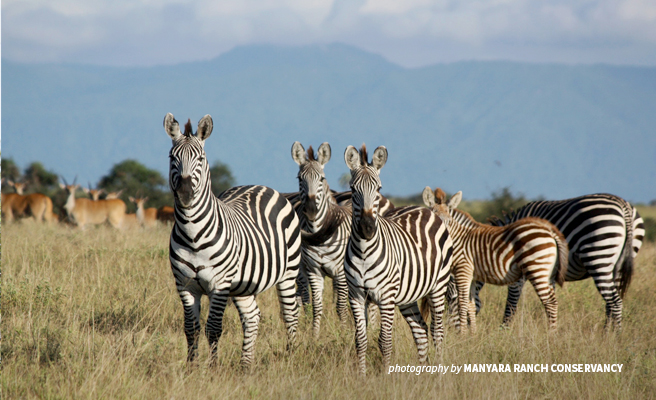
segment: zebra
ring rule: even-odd
[[[351,145],[345,150],[345,161],[350,170],[353,212],[351,230],[344,267],[349,289],[349,299],[356,326],[355,340],[360,373],[366,374],[365,358],[367,347],[367,338],[365,310],[368,301],[378,305],[380,312],[380,334],[378,342],[384,365],[389,364],[392,347],[392,326],[396,304],[411,328],[420,362],[426,362],[428,347],[427,328],[424,317],[430,309],[432,319],[431,330],[432,340],[439,352],[444,334],[442,316],[444,309],[444,297],[450,273],[452,254],[452,242],[445,224],[426,208],[413,206],[395,208],[381,216],[379,212],[381,182],[378,174],[387,161],[387,150],[383,145],[374,150],[372,162],[368,162],[367,150],[364,143],[359,151]],[[423,298],[422,314],[416,303]]]
[[[505,285],[515,282],[522,277],[527,278],[533,285],[546,311],[549,328],[554,329],[557,323],[557,302],[553,285],[554,281],[562,286],[565,278],[569,249],[564,236],[555,226],[546,220],[535,218],[524,218],[506,226],[500,227],[478,223],[467,213],[456,208],[462,199],[462,192],[457,192],[447,203],[445,194],[439,187],[434,192],[427,185],[422,194],[424,203],[444,221],[453,239],[454,249],[452,270],[457,288],[459,321],[459,330],[466,331],[468,316],[472,332],[476,330],[475,312],[476,308],[472,294],[476,280],[499,285]]]
[[[198,123],[197,133],[193,135],[191,121],[186,122],[184,134],[171,113],[164,118],[164,129],[171,138],[169,185],[175,197],[175,219],[170,238],[170,262],[175,281],[184,309],[184,327],[188,349],[187,361],[193,361],[197,356],[197,348],[200,331],[200,301],[203,294],[209,296],[209,312],[205,331],[211,350],[211,363],[216,364],[218,341],[221,335],[224,310],[230,296],[240,316],[244,337],[242,349],[241,364],[246,370],[252,365],[254,344],[258,333],[260,312],[254,297],[275,284],[288,337],[288,350],[295,343],[298,320],[298,307],[295,297],[295,282],[301,258],[301,242],[299,220],[290,203],[275,190],[262,186],[241,186],[228,189],[217,198],[212,194],[209,168],[203,144],[214,128],[211,116],[206,115]]]
[[[314,236],[311,244],[304,242],[302,246],[302,265],[301,272],[307,280],[312,290],[313,328],[314,337],[318,337],[323,309],[322,298],[325,275],[330,276],[333,280],[336,298],[336,309],[341,321],[346,321],[348,314],[348,288],[343,265],[346,246],[350,232],[351,208],[338,205],[325,178],[324,167],[331,157],[331,147],[326,141],[319,146],[316,157],[311,145],[306,152],[301,143],[297,141],[292,146],[292,158],[299,166],[298,178],[299,184],[299,213],[301,229]],[[304,284],[301,280],[299,287]]]
[[[633,262],[639,251],[645,234],[644,223],[637,210],[621,197],[611,194],[599,193],[558,201],[533,201],[501,218],[494,217],[490,219],[491,223],[498,226],[507,225],[526,217],[537,217],[545,219],[556,225],[566,238],[570,249],[569,264],[564,281],[577,281],[592,277],[596,287],[606,304],[606,314],[605,329],[616,328],[621,331],[623,298],[628,290],[633,272]],[[525,280],[521,279],[514,284],[509,286],[506,307],[504,314],[504,324],[510,323],[515,312]]]

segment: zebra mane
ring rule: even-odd
[[[368,156],[367,152],[366,145],[363,143],[361,147],[360,152],[361,165],[364,166],[370,165],[368,161]]]
[[[438,204],[446,204],[446,194],[440,187],[436,188],[434,193],[435,195],[437,205]]]
[[[458,209],[452,209],[452,215],[453,219],[457,221],[460,224],[467,227],[477,227],[483,225],[474,219],[468,212]]]
[[[310,145],[307,150],[307,157],[308,161],[316,161],[316,155],[315,157],[314,151],[311,145]]]
[[[188,121],[185,125],[184,135],[186,136],[190,136],[193,134],[193,130],[192,125],[190,119],[188,119]]]

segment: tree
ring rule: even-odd
[[[0,167],[2,172],[1,175],[5,180],[18,181],[20,180],[22,176],[20,170],[12,158],[2,158]],[[7,191],[13,192],[13,190],[7,186],[3,185],[3,188],[7,187]]]
[[[504,187],[503,189],[493,192],[491,200],[485,203],[482,214],[482,221],[494,215],[502,218],[503,213],[502,211],[510,212],[519,208],[529,202],[522,193],[514,194],[511,192],[509,187]]]
[[[126,203],[130,212],[134,212],[136,206],[127,200],[129,196],[138,197],[148,197],[148,201],[145,207],[159,207],[163,205],[173,205],[173,197],[168,187],[168,182],[158,171],[150,169],[135,160],[128,159],[114,165],[108,175],[102,177],[98,185],[98,187],[110,192],[123,190],[121,197]]]
[[[25,170],[23,179],[30,184],[28,188],[30,192],[37,192],[51,195],[60,188],[58,186],[59,179],[57,174],[51,171],[47,171],[43,165],[39,162],[32,162]]]
[[[218,195],[222,192],[231,187],[234,186],[234,178],[228,166],[220,161],[217,160],[210,169],[211,185],[211,189],[214,194]]]

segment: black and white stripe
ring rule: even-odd
[[[170,239],[170,261],[177,288],[184,307],[185,326],[188,348],[188,360],[193,360],[197,354],[197,343],[200,333],[200,302],[202,294],[209,297],[209,313],[205,331],[212,351],[212,362],[216,359],[218,341],[222,333],[223,314],[229,297],[233,300],[241,319],[244,336],[241,362],[244,367],[250,366],[253,358],[253,347],[257,336],[260,311],[255,300],[256,295],[275,285],[277,290],[290,345],[295,340],[298,321],[298,308],[295,296],[295,282],[301,257],[300,250],[301,240],[298,218],[291,204],[275,190],[262,186],[245,186],[232,188],[222,193],[219,199],[212,194],[208,162],[205,158],[204,142],[212,131],[212,118],[207,114],[199,123],[196,135],[192,134],[191,122],[186,123],[184,135],[172,114],[167,114],[163,124],[173,143],[170,153],[170,170],[169,183],[175,197],[175,220]]]
[[[461,192],[456,193],[447,203],[445,193],[439,188],[433,193],[430,187],[426,187],[423,193],[424,202],[430,208],[444,221],[454,242],[454,250],[452,270],[457,291],[460,330],[466,330],[468,318],[473,332],[476,328],[475,319],[476,304],[474,304],[473,287],[474,280],[500,285],[509,285],[524,276],[531,282],[546,311],[550,328],[555,328],[557,320],[557,303],[553,286],[554,282],[563,283],[568,259],[568,247],[565,239],[554,225],[545,220],[537,218],[524,218],[506,226],[500,227],[487,225],[476,222],[470,215],[456,208],[463,197]],[[456,297],[451,292],[449,298]]]
[[[431,331],[434,343],[439,349],[444,335],[442,316],[444,309],[444,297],[450,274],[452,243],[445,225],[430,210],[420,207],[401,207],[390,210],[383,216],[379,214],[380,188],[379,171],[387,161],[387,150],[382,145],[374,151],[372,164],[368,162],[365,145],[359,152],[351,145],[345,151],[345,161],[351,172],[351,185],[353,209],[351,234],[345,260],[345,272],[349,289],[349,298],[356,325],[355,339],[360,373],[366,373],[366,363],[367,337],[365,312],[367,301],[379,305],[381,329],[379,343],[384,365],[389,364],[392,346],[392,327],[395,306],[399,307],[402,314],[410,326],[418,351],[420,363],[426,361],[428,348],[427,327],[416,302],[422,298],[430,308],[432,318]]]
[[[633,262],[641,246],[644,235],[644,224],[637,211],[626,200],[611,194],[593,194],[560,201],[534,201],[507,215],[502,219],[497,218],[490,221],[496,225],[506,225],[526,217],[537,217],[545,219],[556,225],[566,238],[570,249],[569,263],[565,281],[577,281],[592,277],[599,292],[606,303],[606,327],[616,326],[621,329],[622,313],[622,300],[629,286],[633,272]],[[509,287],[508,299],[504,316],[504,321],[510,321],[516,309],[524,282],[522,279]]]

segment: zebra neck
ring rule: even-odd
[[[323,200],[319,209],[316,217],[314,221],[308,220],[304,213],[302,214],[303,220],[303,229],[311,233],[316,233],[322,229],[329,217],[330,212],[331,214],[330,205],[326,195]]]

